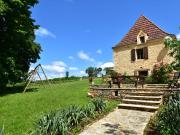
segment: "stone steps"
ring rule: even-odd
[[[129,99],[140,100],[146,100],[157,101],[161,100],[162,96],[138,96],[134,95],[136,96],[132,95],[127,95],[123,98],[125,99]]]
[[[157,87],[151,86],[147,86],[144,88],[164,88],[165,89],[169,87],[167,86],[155,86]]]
[[[155,111],[160,107],[156,106],[151,106],[143,105],[131,104],[127,104],[121,103],[123,104],[119,104],[118,107],[119,108],[123,109],[136,110],[146,111],[153,112]]]
[[[159,96],[163,95],[163,92],[141,92],[137,91],[139,92],[125,92],[122,94],[128,95],[132,95],[145,96]]]
[[[153,87],[160,86],[168,86],[168,84],[146,84],[146,86],[155,86]]]
[[[167,89],[168,88],[168,84],[147,84],[146,83],[145,88],[158,88]]]
[[[139,100],[127,99],[123,99],[122,102],[126,104],[135,104],[144,105],[153,106],[157,106],[162,102],[158,101],[146,100]]]
[[[162,90],[162,88],[158,88],[154,87],[151,89],[152,88],[138,89],[132,89],[124,90],[122,96],[122,104],[120,104],[119,103],[118,108],[124,109],[135,110],[148,111],[152,112],[157,110],[158,109],[160,104],[161,104],[162,98],[163,95],[165,90]]]

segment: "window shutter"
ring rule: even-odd
[[[131,51],[131,61],[135,61],[135,49],[134,49],[132,50]]]
[[[144,59],[148,59],[148,47],[145,47],[144,50]]]

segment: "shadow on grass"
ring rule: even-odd
[[[0,91],[0,96],[5,96],[11,94],[22,93],[23,95],[24,86],[22,85],[20,86],[10,86],[5,89],[6,90]],[[34,87],[35,88],[29,88],[25,91],[28,92],[38,92],[38,88]]]

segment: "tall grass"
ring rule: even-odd
[[[106,104],[104,100],[100,99],[94,99],[92,103],[89,103],[89,104],[82,107],[76,106],[77,105],[72,105],[68,108],[66,109],[62,109],[55,112],[51,112],[48,114],[39,119],[40,120],[36,123],[36,127],[34,131],[33,133],[32,131],[32,135],[65,135],[70,134],[71,131],[78,126],[81,122],[85,121],[89,118],[92,118],[99,113],[103,112],[105,109]],[[98,103],[98,107],[97,105]]]
[[[1,129],[0,127],[0,135],[4,135],[4,125]]]

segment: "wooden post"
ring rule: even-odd
[[[42,70],[45,77],[49,85],[50,85],[50,83],[42,67],[40,63],[39,66],[41,67],[41,71]]]
[[[30,75],[29,79],[25,86],[23,93],[25,93],[27,88],[31,82],[35,75],[35,71],[32,71],[32,75]]]

